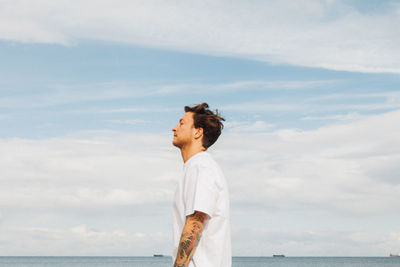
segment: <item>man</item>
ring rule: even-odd
[[[223,128],[223,118],[219,116],[218,111],[214,114],[208,107],[207,102],[192,107],[184,106],[185,113],[181,118],[179,122],[172,130],[174,134],[173,145],[179,148],[184,162],[184,174],[179,182],[175,193],[173,209],[174,225],[174,247],[172,255],[175,267],[231,267],[231,246],[229,214],[229,196],[227,183],[221,170],[210,154],[206,151],[218,138]]]

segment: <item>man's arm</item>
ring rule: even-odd
[[[208,215],[204,213],[199,211],[195,211],[195,213],[191,215],[187,216],[185,225],[182,231],[177,254],[176,260],[173,267],[187,267],[195,251],[200,240],[204,225]]]

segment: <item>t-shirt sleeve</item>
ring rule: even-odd
[[[193,214],[195,210],[203,212],[207,214],[212,217],[216,207],[217,195],[218,193],[216,183],[216,174],[212,169],[204,167],[197,165],[195,165],[190,167],[187,171],[187,175],[186,180],[184,187],[185,216]]]

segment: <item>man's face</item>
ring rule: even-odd
[[[180,120],[176,126],[172,128],[173,134],[174,132],[173,142],[172,142],[174,146],[181,148],[187,144],[191,143],[193,139],[194,126],[193,113],[191,112],[186,112],[180,119]]]

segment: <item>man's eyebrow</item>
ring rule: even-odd
[[[185,121],[181,118],[179,122]]]

